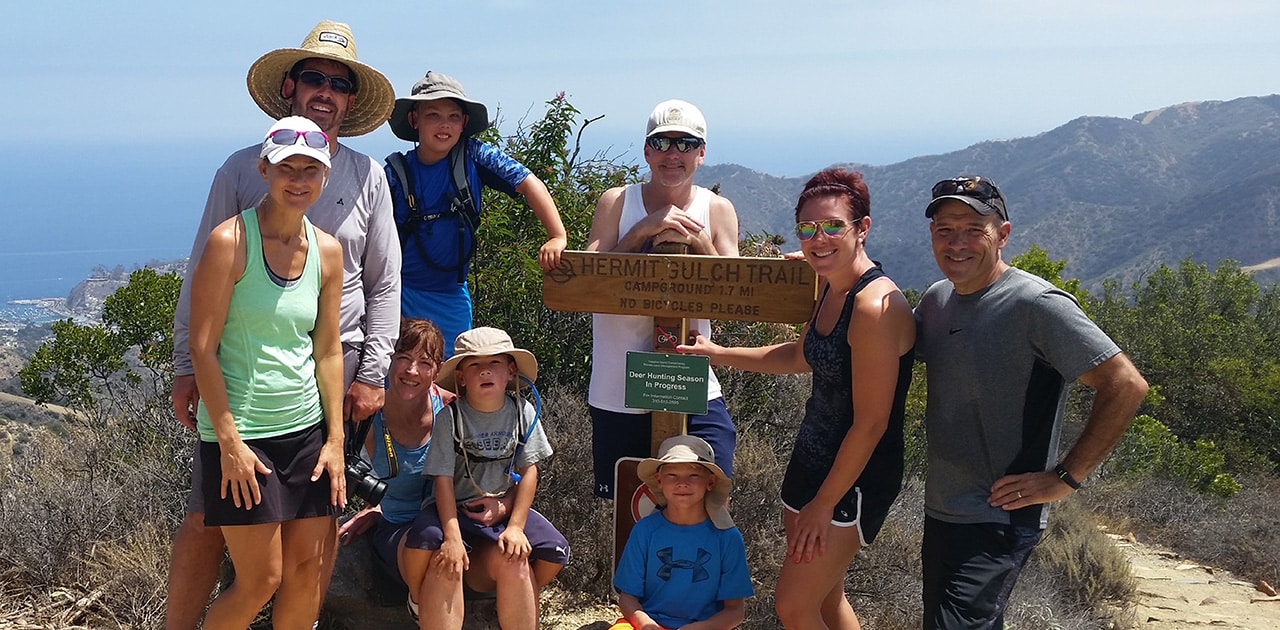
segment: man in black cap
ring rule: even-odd
[[[1073,296],[1042,279],[1006,264],[1001,257],[1011,232],[1005,197],[990,179],[968,176],[938,181],[926,210],[936,262],[946,278],[927,289],[915,311],[918,325],[916,353],[928,366],[926,517],[922,549],[924,629],[1002,628],[1005,605],[1018,575],[1047,525],[1049,505],[1075,491],[1123,437],[1146,393],[1147,383],[1117,345],[1087,317]],[[1063,413],[1070,384],[1078,379],[1096,391],[1085,431],[1061,460],[1058,456]]]

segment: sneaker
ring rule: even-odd
[[[407,609],[411,617],[415,624],[419,622],[419,608],[417,603],[413,601],[411,597],[408,597],[406,601],[407,601]]]

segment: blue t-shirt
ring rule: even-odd
[[[723,609],[725,601],[752,597],[754,592],[747,564],[744,541],[738,528],[718,530],[709,519],[697,525],[676,525],[667,520],[660,510],[639,521],[630,534],[615,574],[614,584],[620,591],[638,597],[643,611],[663,627],[676,628],[712,617]]]
[[[419,448],[408,448],[391,439],[395,451],[399,472],[395,477],[387,479],[387,490],[380,504],[384,521],[394,524],[409,523],[416,517],[425,501],[432,493],[433,486],[422,474],[431,440]],[[385,437],[386,433],[384,416],[381,410],[373,416],[370,430],[373,437],[374,448],[371,463],[375,474],[384,479],[390,474],[390,466],[387,454]],[[430,391],[431,402],[437,419],[445,404],[438,389],[433,385]]]
[[[409,213],[404,187],[390,166],[386,167],[397,227],[401,232],[403,251],[401,298],[403,316],[430,319],[439,326],[444,334],[446,356],[452,353],[455,336],[471,328],[471,301],[465,281],[475,248],[475,235],[458,214],[449,212],[454,186],[449,157],[429,165],[421,164],[414,149],[405,153],[406,162],[414,180],[419,208],[424,216],[441,215],[435,219],[419,222],[416,229],[407,228]],[[477,212],[482,213],[482,191],[486,186],[515,197],[517,188],[532,172],[496,146],[467,137],[466,170]]]

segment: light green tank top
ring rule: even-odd
[[[270,438],[295,432],[321,421],[323,417],[316,377],[311,334],[315,327],[321,283],[321,265],[315,228],[304,218],[308,248],[303,274],[284,288],[272,280],[266,267],[256,208],[242,212],[246,234],[246,267],[243,275],[235,284],[217,354],[225,382],[229,404],[238,432],[243,440]],[[200,440],[211,442],[218,440],[202,399],[197,414]]]

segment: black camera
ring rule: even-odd
[[[373,473],[372,466],[357,453],[346,455],[345,473],[348,495],[360,497],[370,507],[378,505],[385,494],[387,487],[386,482]]]
[[[378,505],[381,501],[387,489],[386,481],[378,477],[373,471],[372,465],[360,455],[360,450],[365,441],[371,423],[370,419],[356,422],[356,429],[353,436],[349,438],[346,445],[345,466],[345,475],[348,497],[355,496],[359,497],[370,507]]]

